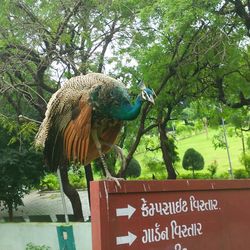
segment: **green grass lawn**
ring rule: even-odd
[[[185,152],[188,148],[193,148],[200,153],[201,153],[204,158],[205,162],[205,167],[203,171],[206,170],[207,166],[213,162],[213,161],[217,161],[218,165],[217,175],[221,174],[228,171],[229,167],[229,163],[226,149],[219,148],[215,149],[212,142],[212,138],[217,131],[210,129],[208,133],[208,139],[205,133],[197,135],[184,139],[178,141],[177,144],[179,155],[182,161],[183,156]],[[233,170],[245,167],[240,163],[239,159],[242,152],[242,145],[241,138],[234,136],[232,137],[228,137],[228,141],[230,156],[232,164]],[[180,161],[178,169],[177,169],[179,173],[187,172],[181,167],[181,163]]]
[[[226,149],[219,148],[215,149],[212,142],[213,136],[219,131],[217,130],[209,129],[207,138],[206,132],[195,135],[189,137],[185,139],[181,139],[176,141],[177,150],[179,154],[180,160],[176,165],[176,169],[179,175],[191,173],[191,171],[184,170],[182,167],[182,159],[185,152],[188,148],[193,148],[199,152],[204,157],[205,165],[204,169],[200,171],[196,171],[196,173],[208,173],[207,166],[217,160],[218,166],[216,176],[219,177],[223,174],[228,173],[229,167],[229,163]],[[141,178],[151,178],[153,173],[160,176],[159,178],[166,178],[166,172],[164,164],[162,164],[162,167],[155,171],[150,170],[147,163],[148,161],[153,160],[159,163],[163,163],[161,151],[160,150],[152,152],[146,151],[142,141],[141,145],[137,151],[135,157],[140,163],[142,167]],[[239,159],[242,153],[242,145],[241,138],[236,136],[232,137],[228,136],[229,149],[232,165],[233,170],[240,169],[244,169],[244,166],[241,164]],[[156,136],[151,138],[155,143],[154,144],[158,145]]]

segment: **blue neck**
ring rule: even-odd
[[[121,120],[134,120],[139,115],[143,101],[140,95],[136,98],[134,105],[128,104],[121,107],[118,111],[113,114],[114,116],[114,118]]]

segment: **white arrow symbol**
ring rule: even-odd
[[[128,216],[128,219],[130,219],[132,215],[133,215],[136,210],[135,208],[129,205],[128,204],[127,208],[117,208],[116,211],[116,216]]]
[[[138,237],[130,232],[129,231],[127,236],[116,237],[116,245],[129,244],[129,247],[136,239]]]

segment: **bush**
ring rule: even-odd
[[[191,173],[185,173],[187,174],[182,174],[179,176],[177,177],[180,179],[192,179],[193,178],[193,174]]]
[[[216,160],[214,162],[207,166],[209,167],[207,168],[210,174],[210,178],[213,179],[216,173],[218,168],[218,164]]]
[[[41,163],[42,161],[41,155],[32,150],[19,150],[6,147],[2,148],[0,147],[0,206],[4,207],[8,210],[9,216],[9,220],[12,221],[13,219],[13,209],[17,209],[18,205],[23,205],[22,199],[24,195],[29,193],[33,188],[39,186],[40,178],[44,173],[43,167]]]
[[[55,174],[49,173],[51,174],[47,174],[41,181],[40,186],[41,190],[49,190],[47,191],[58,190],[59,188],[59,183],[58,178]]]
[[[218,176],[218,179],[229,179],[230,177],[229,172],[224,172]]]
[[[152,177],[154,177],[153,173],[152,175],[145,175],[141,176],[138,178],[136,179],[138,180],[147,181],[156,180]]]
[[[177,124],[176,127],[176,133],[177,135],[181,135],[182,138],[188,137],[188,136],[192,135],[193,130],[193,126],[182,124]]]
[[[141,167],[139,163],[136,159],[132,158],[125,172],[125,176],[128,177],[132,177],[136,178],[140,176],[141,174]]]
[[[167,178],[166,173],[166,168],[162,161],[159,160],[155,158],[151,158],[147,161],[146,165],[149,170],[149,177],[150,179],[154,179],[154,178],[159,180],[161,179],[165,179]]]
[[[211,179],[211,176],[209,172],[202,172],[200,173],[196,173],[195,178],[198,179]]]
[[[72,188],[77,188],[81,189],[86,188],[86,183],[84,169],[83,167],[75,166],[71,166],[70,170],[68,172],[69,183],[74,187]],[[40,185],[40,189],[44,191],[50,191],[59,190],[59,182],[57,174],[49,173],[41,180]]]
[[[241,163],[245,166],[246,170],[248,173],[249,175],[250,173],[250,152],[248,152],[246,153],[241,155],[240,160]]]
[[[248,172],[244,169],[237,169],[233,171],[234,177],[236,179],[244,179],[249,177]]]
[[[68,176],[69,176],[69,181],[72,186],[77,189],[81,189],[86,188],[86,182],[85,177],[82,177],[77,174],[78,173],[70,172]]]
[[[194,171],[197,170],[202,170],[204,167],[204,159],[202,155],[194,149],[192,148],[188,148],[185,153],[183,158],[182,165],[185,170],[192,170],[193,172],[193,179],[194,177]]]
[[[196,173],[195,178],[198,179],[210,179],[210,174],[206,172],[202,172],[204,173]],[[179,177],[179,179],[191,179],[193,178],[193,174],[192,173],[189,173],[185,174],[181,174]]]

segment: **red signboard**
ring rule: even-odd
[[[121,189],[113,182],[109,181],[91,182],[91,196],[92,242],[93,250],[201,250],[243,250],[250,249],[250,180],[234,180],[230,181],[214,180],[175,180],[171,181],[127,181],[121,182]]]

